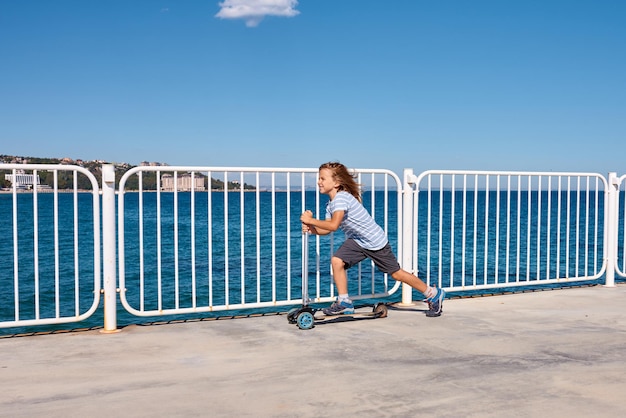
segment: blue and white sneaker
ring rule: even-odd
[[[443,300],[445,299],[445,290],[438,288],[436,294],[432,297],[425,300],[428,302],[429,309],[426,313],[426,317],[439,317],[442,313]]]
[[[322,309],[322,311],[324,314],[329,316],[345,314],[354,314],[355,310],[354,311],[354,306],[351,302],[346,300],[342,300],[341,302],[335,301],[330,307]]]

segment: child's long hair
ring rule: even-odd
[[[327,169],[331,171],[334,180],[339,183],[338,191],[346,191],[352,195],[360,202],[362,202],[360,192],[360,185],[356,181],[357,175],[349,172],[346,166],[338,162],[329,162],[322,164],[319,168],[319,170],[323,169]]]

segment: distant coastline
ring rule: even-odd
[[[131,189],[133,190],[124,190],[124,193],[155,193],[158,191],[153,189],[145,190]],[[300,189],[295,189],[289,190],[276,188],[273,192],[278,193],[285,193],[289,192],[294,193],[299,193],[303,191]],[[23,189],[16,190],[16,194],[33,194],[35,190],[29,189],[27,190]],[[224,189],[213,189],[209,190],[196,190],[195,193],[216,192],[224,192]],[[41,189],[36,192],[39,194],[50,194],[56,191],[53,189]],[[75,189],[57,189],[57,193],[73,193]],[[0,189],[0,194],[13,194],[13,189]],[[77,189],[76,193],[92,193],[92,190],[86,189]],[[264,188],[257,191],[260,193],[271,193],[273,190]],[[254,193],[258,190],[252,189],[244,189],[243,193]],[[230,189],[228,193],[239,193],[243,191],[238,189],[236,190]],[[191,193],[190,189],[182,191],[177,191],[177,193]],[[170,190],[167,191],[161,190],[160,193],[175,193]],[[304,191],[315,191],[315,189],[308,189]],[[115,193],[119,192],[116,188]]]

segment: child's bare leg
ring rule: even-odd
[[[331,262],[334,282],[338,292],[337,301],[333,303],[330,307],[322,309],[322,312],[326,315],[353,314],[354,312],[354,307],[349,299],[347,279],[347,274],[343,260],[337,257],[332,257]]]
[[[336,257],[332,257],[331,262],[332,267],[333,271],[333,276],[334,282],[337,288],[338,294],[348,294],[347,275],[344,265],[344,263],[342,259]]]
[[[423,293],[427,291],[427,286],[422,280],[408,272],[404,270],[400,269],[391,275],[393,279],[403,282]]]
[[[401,269],[392,274],[392,278],[407,284],[419,291],[423,294],[428,302],[429,309],[426,313],[426,316],[431,317],[439,317],[442,313],[442,304],[445,297],[445,291],[432,286],[428,286],[419,278]]]

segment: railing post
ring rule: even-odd
[[[412,187],[414,175],[412,169],[404,169],[403,190],[403,202],[402,219],[399,221],[402,228],[402,268],[416,275],[414,270],[413,255],[413,187]],[[402,298],[401,305],[412,305],[412,287],[404,283],[402,285]]]
[[[103,254],[103,280],[104,302],[104,333],[110,333],[117,332],[116,303],[117,299],[116,284],[116,220],[115,197],[115,175],[114,166],[110,164],[104,164],[102,167],[102,212]]]
[[[617,262],[618,230],[618,210],[619,180],[615,172],[608,173],[608,187],[605,213],[606,237],[606,247],[605,252],[606,262],[605,287],[615,287],[615,274]]]

